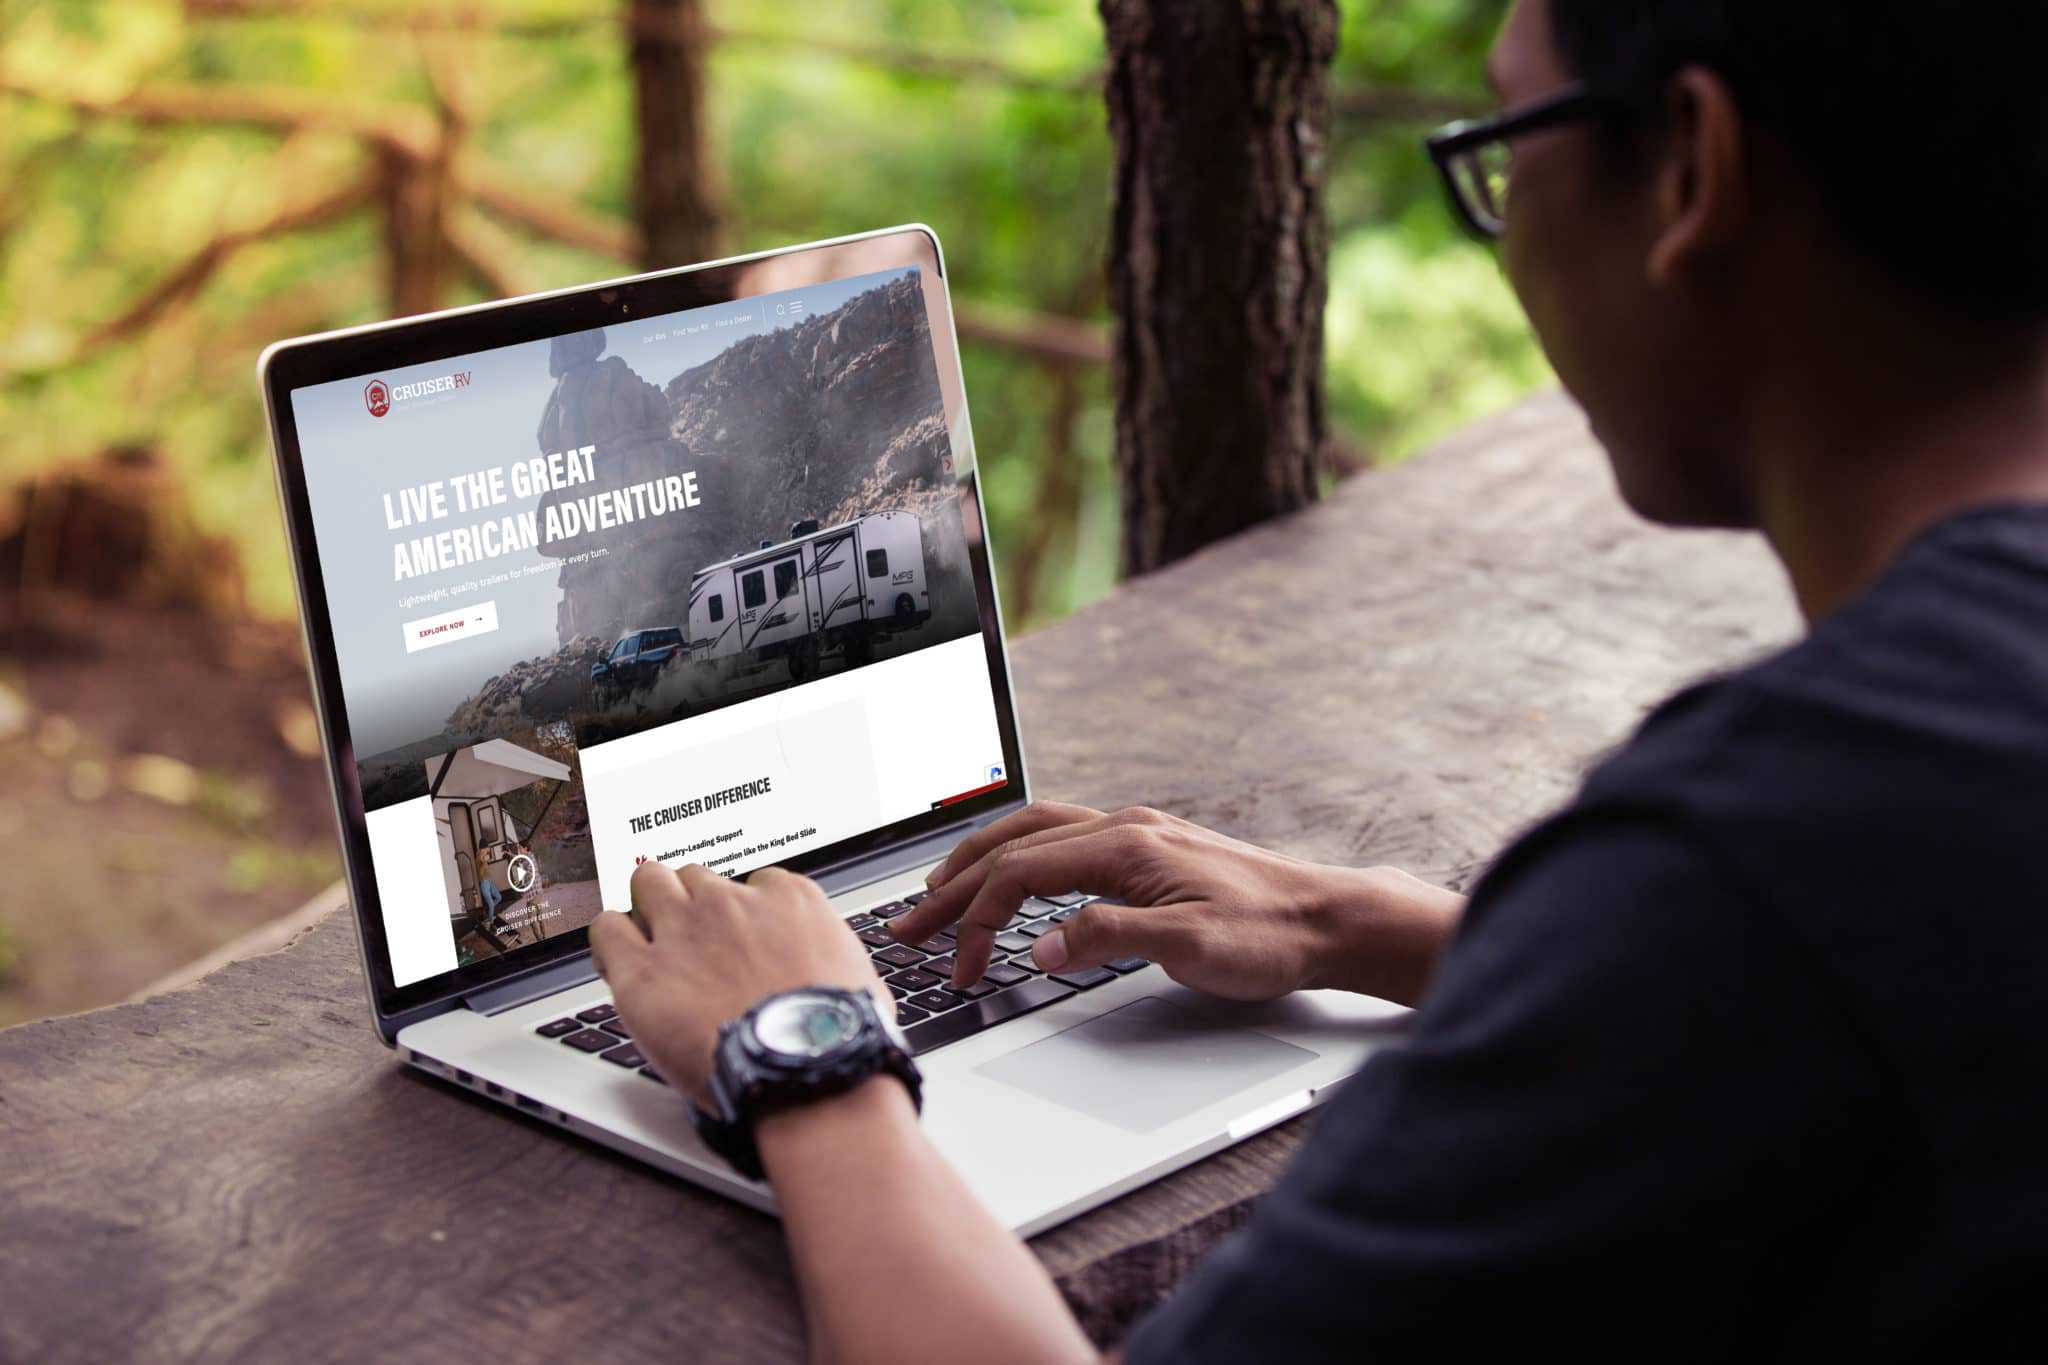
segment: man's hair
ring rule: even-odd
[[[1774,134],[1811,176],[1843,240],[1895,276],[1965,314],[1996,321],[2048,321],[2048,82],[2040,70],[2048,17],[2043,0],[1655,0],[1552,0],[1554,36],[1565,65],[1590,86],[1649,110],[1656,108],[1671,77],[1688,64],[1712,68],[1728,82],[1747,119]]]

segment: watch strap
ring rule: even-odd
[[[895,1032],[883,1022],[869,993],[835,988],[807,988],[850,998],[863,1014],[871,1044],[863,1050],[821,1065],[815,1072],[778,1077],[769,1085],[747,1056],[742,1032],[761,1009],[777,997],[771,997],[720,1029],[710,1081],[712,1108],[689,1102],[692,1124],[704,1143],[748,1180],[766,1179],[753,1129],[758,1116],[845,1093],[877,1074],[893,1075],[904,1084],[918,1112],[922,1106],[922,1074]]]

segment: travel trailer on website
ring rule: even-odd
[[[907,268],[296,390],[292,398],[394,977],[401,986],[539,943],[629,905],[629,878],[640,861],[696,862],[735,876],[1003,785],[1007,780],[968,548],[973,484],[946,422],[920,272]]]

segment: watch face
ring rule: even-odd
[[[799,992],[778,998],[765,1005],[756,1016],[752,1027],[757,1041],[767,1051],[792,1058],[813,1059],[833,1054],[857,1038],[862,1029],[861,1015],[847,1000],[817,993]]]

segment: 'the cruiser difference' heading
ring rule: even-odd
[[[393,545],[394,581],[400,581],[570,539],[592,530],[603,530],[696,507],[701,503],[694,470],[553,502],[544,509],[527,509],[401,540]],[[596,446],[587,446],[384,493],[382,502],[388,529],[396,533],[458,515],[471,515],[595,482]]]

